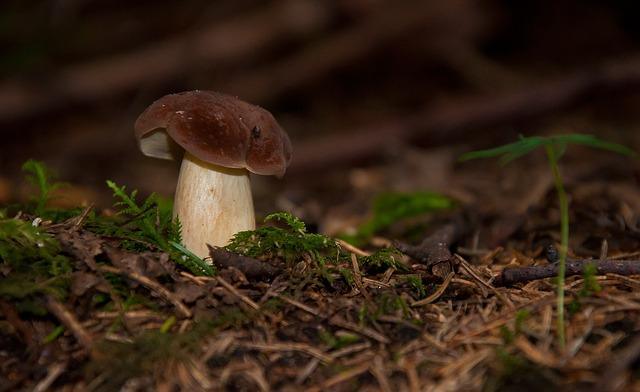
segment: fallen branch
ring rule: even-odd
[[[190,318],[192,315],[191,311],[171,292],[159,283],[154,280],[142,275],[135,273],[136,272],[122,270],[114,267],[104,265],[100,265],[97,269],[103,272],[112,273],[124,276],[141,284],[157,294],[162,298],[173,305],[179,313],[181,317]]]
[[[75,316],[61,303],[53,297],[49,295],[46,298],[45,304],[47,309],[71,332],[80,344],[82,346],[89,352],[90,352],[93,345],[93,340],[90,335],[82,326]]]
[[[319,6],[314,2],[276,2],[257,11],[232,20],[211,22],[206,28],[169,39],[163,42],[153,44],[134,52],[116,55],[112,57],[70,67],[52,75],[47,81],[28,82],[6,81],[0,84],[0,121],[6,122],[65,106],[70,103],[86,103],[135,89],[174,79],[200,68],[240,62],[263,51],[267,51],[274,45],[294,35],[304,35],[322,28],[327,22],[328,7]]]
[[[428,236],[419,244],[415,246],[398,241],[394,241],[394,246],[403,253],[420,263],[425,265],[432,274],[440,277],[443,279],[447,278],[452,270],[452,263],[454,258],[449,248],[454,243],[458,241],[465,233],[467,229],[462,215],[458,215],[449,223],[444,225]]]
[[[530,85],[522,86],[517,90],[499,95],[485,95],[465,98],[443,105],[430,108],[418,114],[408,114],[386,121],[377,121],[358,130],[344,130],[322,137],[315,137],[307,142],[296,143],[296,150],[288,174],[307,174],[312,170],[325,170],[330,166],[337,166],[359,161],[384,154],[386,147],[395,143],[413,142],[417,140],[432,145],[437,145],[453,140],[459,140],[462,135],[470,131],[507,124],[517,121],[538,117],[576,105],[587,98],[596,95],[618,94],[625,91],[636,91],[640,83],[640,53],[625,59],[608,63],[601,66],[574,72],[550,81],[540,81]]]
[[[248,279],[253,280],[259,279],[272,278],[282,272],[282,268],[277,268],[265,261],[261,261],[254,258],[241,255],[227,251],[225,249],[208,245],[210,255],[214,264],[221,269],[232,267],[236,268],[242,272]]]
[[[567,261],[566,270],[566,276],[582,275],[586,266],[591,264],[595,266],[597,275],[604,275],[609,273],[613,273],[626,276],[640,274],[640,260],[573,260]],[[510,286],[518,283],[522,283],[557,276],[558,270],[558,264],[554,263],[546,265],[525,267],[520,267],[504,269],[501,274],[496,277],[493,282],[494,286]]]

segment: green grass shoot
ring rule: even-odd
[[[559,167],[559,160],[565,152],[568,145],[573,144],[609,151],[635,158],[639,156],[637,152],[625,146],[600,139],[592,135],[578,134],[566,134],[547,137],[536,136],[530,137],[521,137],[519,141],[490,149],[470,152],[462,155],[459,160],[464,161],[481,158],[498,158],[502,164],[506,164],[527,154],[539,148],[544,148],[553,177],[559,203],[561,218],[561,240],[557,282],[557,330],[558,342],[561,349],[565,348],[564,299],[564,287],[569,236],[569,204]]]
[[[342,236],[344,240],[357,245],[362,244],[368,240],[377,233],[404,219],[415,217],[420,215],[438,211],[451,209],[455,206],[455,202],[451,199],[443,195],[432,192],[419,191],[419,192],[404,193],[390,192],[383,193],[377,196],[373,202],[371,218],[360,226],[355,234]]]
[[[38,194],[32,198],[31,202],[33,205],[33,211],[36,215],[41,217],[45,216],[47,204],[53,197],[53,192],[63,186],[64,184],[56,181],[52,172],[43,162],[31,159],[22,164],[22,169],[26,174],[26,179],[37,188]]]

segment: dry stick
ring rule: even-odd
[[[522,87],[517,90],[499,95],[485,95],[465,98],[428,109],[421,113],[404,115],[400,117],[365,125],[359,130],[350,129],[296,144],[296,151],[288,174],[307,174],[312,170],[325,170],[331,166],[338,166],[383,154],[386,146],[393,142],[411,142],[419,139],[434,145],[457,139],[469,131],[507,124],[517,120],[537,117],[572,106],[593,95],[619,93],[624,90],[635,91],[640,83],[640,55],[636,54],[619,61],[612,61],[603,65],[570,73],[551,81],[540,81]]]
[[[336,241],[340,246],[350,252],[359,256],[370,256],[371,254],[372,253],[363,250],[341,239],[336,239]]]
[[[218,67],[224,64],[237,63],[269,49],[283,40],[320,30],[327,22],[330,7],[316,6],[316,2],[306,3],[306,7],[313,7],[311,16],[301,22],[298,17],[291,17],[293,8],[299,9],[300,1],[292,2],[276,2],[257,11],[232,20],[210,23],[205,28],[150,45],[134,52],[121,54],[83,64],[75,65],[54,74],[47,81],[34,83],[6,81],[0,85],[0,121],[10,121],[58,108],[71,103],[88,102],[104,98],[144,86],[150,86],[180,77],[195,69],[214,65]]]
[[[640,260],[608,260],[575,260],[567,261],[565,276],[579,275],[583,273],[586,266],[591,264],[595,266],[597,275],[604,275],[609,273],[613,273],[621,275],[635,275],[640,274]],[[522,283],[540,279],[548,278],[557,276],[558,270],[558,265],[554,263],[540,266],[522,267],[504,269],[501,274],[497,276],[493,283],[497,286],[509,286],[518,283]]]
[[[609,366],[607,366],[601,374],[602,376],[594,388],[593,391],[617,390],[620,385],[620,383],[623,379],[623,375],[640,356],[640,334],[636,334],[628,344],[623,348],[613,353],[613,357],[609,362]]]
[[[257,310],[261,307],[249,298],[241,293],[232,285],[222,278],[218,276],[218,277],[214,278],[226,289],[235,296],[237,297],[248,305],[255,310]]]
[[[429,304],[433,302],[439,298],[444,292],[451,282],[456,273],[450,272],[438,289],[434,293],[427,297],[419,301],[415,302],[410,305],[413,307],[417,307]]]
[[[333,316],[327,320],[331,325],[350,330],[359,334],[366,336],[384,344],[390,343],[390,340],[385,336],[372,329],[366,327],[362,327],[346,321],[338,316]],[[297,301],[280,294],[273,294],[284,301],[289,303],[315,316],[325,318],[326,316],[322,315],[321,312],[309,306],[303,304]]]
[[[191,311],[172,293],[159,283],[149,278],[134,272],[121,270],[121,269],[109,266],[102,265],[97,267],[101,271],[125,276],[145,286],[173,305],[181,316],[188,318],[192,316]]]
[[[513,303],[493,286],[487,282],[482,279],[475,271],[471,265],[463,258],[459,254],[454,254],[454,257],[456,257],[460,263],[461,267],[474,279],[483,286],[488,289],[499,299],[508,307],[512,309],[515,307]]]
[[[298,385],[302,385],[307,378],[314,372],[318,365],[320,361],[316,358],[312,358],[309,362],[298,375],[296,378],[295,383]]]
[[[348,380],[368,371],[370,366],[368,362],[362,364],[340,373],[328,379],[317,387],[310,388],[308,391],[311,392],[323,391],[328,390],[332,387],[343,382]]]
[[[378,332],[370,328],[360,326],[356,324],[348,322],[337,316],[334,316],[327,321],[334,326],[350,330],[359,334],[366,336],[375,340],[383,344],[390,344],[390,339]]]
[[[376,379],[380,387],[383,392],[391,392],[392,390],[390,382],[386,373],[384,364],[383,359],[380,355],[376,355],[373,361],[373,365],[370,369],[371,372]]]
[[[272,351],[278,352],[297,351],[305,353],[314,357],[327,364],[333,362],[333,358],[312,346],[302,343],[262,343],[242,342],[237,345],[247,348],[263,351]]]
[[[282,300],[307,312],[317,317],[321,317],[318,310],[317,310],[298,301],[283,295],[277,293],[273,293],[272,296]]]
[[[31,392],[44,392],[50,390],[51,385],[55,382],[60,375],[66,370],[67,363],[63,362],[59,362],[49,366],[47,376],[39,382],[34,388]]]
[[[75,316],[65,308],[66,307],[53,297],[47,294],[45,303],[48,310],[69,330],[83,347],[88,351],[90,351],[93,345],[93,341],[90,335],[82,326]]]

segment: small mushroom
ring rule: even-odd
[[[182,238],[185,246],[199,257],[208,257],[207,243],[216,246],[225,246],[236,232],[255,229],[255,219],[249,179],[249,172],[261,175],[283,176],[291,158],[291,146],[289,138],[270,113],[262,108],[221,93],[197,90],[167,95],[154,102],[139,116],[135,124],[135,134],[142,152],[148,156],[163,159],[174,159],[183,151],[182,162],[175,196],[173,216],[179,218],[182,225]]]

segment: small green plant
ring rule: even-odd
[[[511,329],[504,324],[500,329],[501,334],[505,344],[512,344],[516,337],[522,330],[525,321],[529,318],[530,314],[529,310],[524,309],[517,312],[514,320],[513,329]]]
[[[357,342],[360,340],[360,336],[346,332],[338,333],[334,334],[324,329],[320,329],[318,336],[323,343],[332,349],[339,349],[347,346]]]
[[[404,219],[418,216],[422,214],[454,208],[455,204],[453,200],[443,195],[437,193],[429,192],[395,193],[390,192],[378,195],[373,201],[372,214],[371,218],[360,226],[354,235],[343,236],[344,239],[355,244],[361,244],[365,242],[375,234]]]
[[[409,275],[405,278],[408,284],[419,300],[427,296],[427,292],[423,282],[419,275]]]
[[[61,247],[57,240],[49,234],[27,221],[0,217],[0,266],[5,268],[11,273],[0,280],[0,296],[12,299],[19,310],[38,315],[46,314],[46,311],[35,298],[41,294],[47,294],[55,296],[61,299],[65,297],[70,280],[71,264],[69,260],[61,254]]]
[[[26,179],[37,188],[38,194],[31,199],[32,211],[36,216],[51,218],[47,212],[47,205],[53,198],[53,192],[65,185],[64,184],[56,181],[52,172],[43,162],[31,159],[22,164],[22,169],[26,174]]]
[[[401,256],[400,252],[394,248],[382,248],[370,255],[359,257],[360,265],[368,272],[372,273],[385,271],[389,268],[393,268],[400,271],[407,271],[408,269],[405,265],[400,262]]]
[[[581,289],[577,294],[573,301],[569,304],[568,309],[570,314],[575,314],[582,308],[582,299],[590,297],[601,291],[602,289],[597,279],[597,267],[595,263],[589,263],[583,266],[583,285]]]
[[[264,222],[277,221],[284,223],[285,228],[270,226],[261,227],[256,230],[237,233],[226,247],[229,251],[252,257],[265,257],[270,258],[279,257],[290,263],[296,261],[306,255],[323,265],[326,261],[335,260],[339,257],[339,249],[335,240],[320,234],[308,233],[304,222],[289,213],[279,212],[267,216]]]
[[[136,251],[153,250],[160,250],[168,253],[175,262],[197,275],[211,276],[215,273],[215,269],[181,245],[180,223],[172,217],[171,203],[154,194],[152,194],[141,203],[137,201],[137,191],[127,192],[125,186],[120,186],[111,181],[107,181],[107,185],[111,189],[116,200],[114,206],[117,210],[116,219],[96,218],[87,224],[92,230],[100,234],[121,238],[125,248]]]
[[[589,263],[584,266],[583,271],[583,276],[584,282],[580,294],[583,297],[588,297],[593,295],[601,291],[602,289],[598,282],[597,277],[597,266],[593,263]]]
[[[569,205],[567,196],[559,169],[559,161],[569,144],[576,144],[609,151],[632,157],[638,157],[638,153],[625,146],[602,140],[592,135],[576,134],[567,134],[548,137],[521,137],[519,141],[492,149],[470,152],[461,156],[460,160],[465,161],[473,159],[500,157],[500,162],[505,164],[523,156],[539,148],[544,148],[554,180],[559,202],[561,218],[561,242],[558,266],[557,291],[557,329],[559,345],[563,350],[565,345],[564,306],[564,289],[566,262],[569,238]]]

